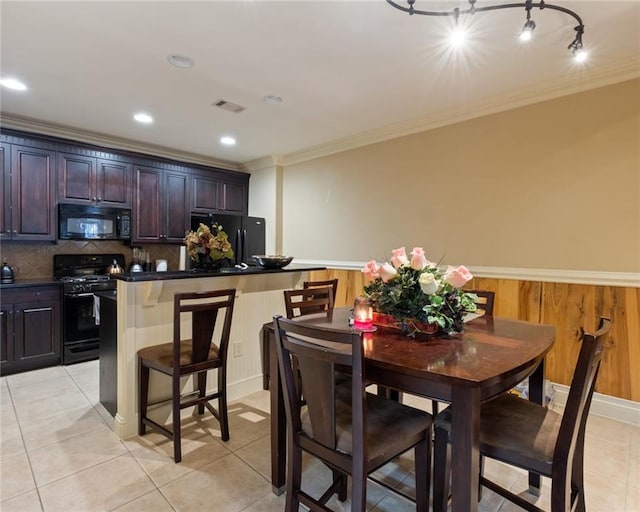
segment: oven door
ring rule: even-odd
[[[82,293],[81,294],[65,295],[63,309],[63,363],[65,364],[96,359],[99,354],[99,327],[96,323],[96,319],[94,315],[94,293]]]

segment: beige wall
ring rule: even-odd
[[[386,258],[396,246],[423,246],[431,259],[476,266],[632,272],[640,272],[640,80],[634,80],[356,149],[286,167],[283,174],[283,251],[300,259],[359,261]]]

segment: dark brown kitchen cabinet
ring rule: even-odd
[[[193,213],[204,214],[218,211],[219,197],[218,199],[219,179],[212,175],[197,175],[192,175],[191,190],[191,210]]]
[[[225,182],[220,184],[219,193],[219,207],[222,212],[229,213],[246,214],[248,206],[247,203],[247,185],[243,183],[229,182]]]
[[[10,214],[8,218],[5,208],[4,231],[4,239],[38,241],[56,241],[56,221],[57,217],[55,184],[56,180],[56,168],[55,151],[51,150],[15,145],[11,145],[10,184]],[[6,184],[6,170],[5,172],[5,188]]]
[[[0,309],[0,341],[2,356],[0,363],[0,372],[4,375],[60,364],[61,330],[61,288],[57,285],[41,285],[17,288],[2,288],[2,305]]]
[[[11,178],[10,161],[11,151],[10,144],[0,143],[0,197],[3,203],[0,209],[0,239],[10,239],[11,231]]]
[[[134,205],[134,220],[133,243],[182,243],[190,222],[189,181],[190,175],[184,172],[140,166],[135,166]]]
[[[67,153],[58,153],[58,202],[123,207],[130,207],[131,173],[131,164],[124,162],[120,162]]]

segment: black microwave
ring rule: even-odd
[[[131,209],[69,204],[59,204],[58,216],[59,232],[58,239],[69,240],[131,240]]]

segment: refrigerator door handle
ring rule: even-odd
[[[242,256],[241,263],[245,263],[249,259],[250,255],[248,255],[248,247],[247,230],[243,228],[242,245]]]
[[[237,228],[236,233],[236,239],[235,248],[237,252],[234,256],[235,261],[236,265],[242,262],[242,250],[244,242],[244,239],[242,235],[242,230]]]

